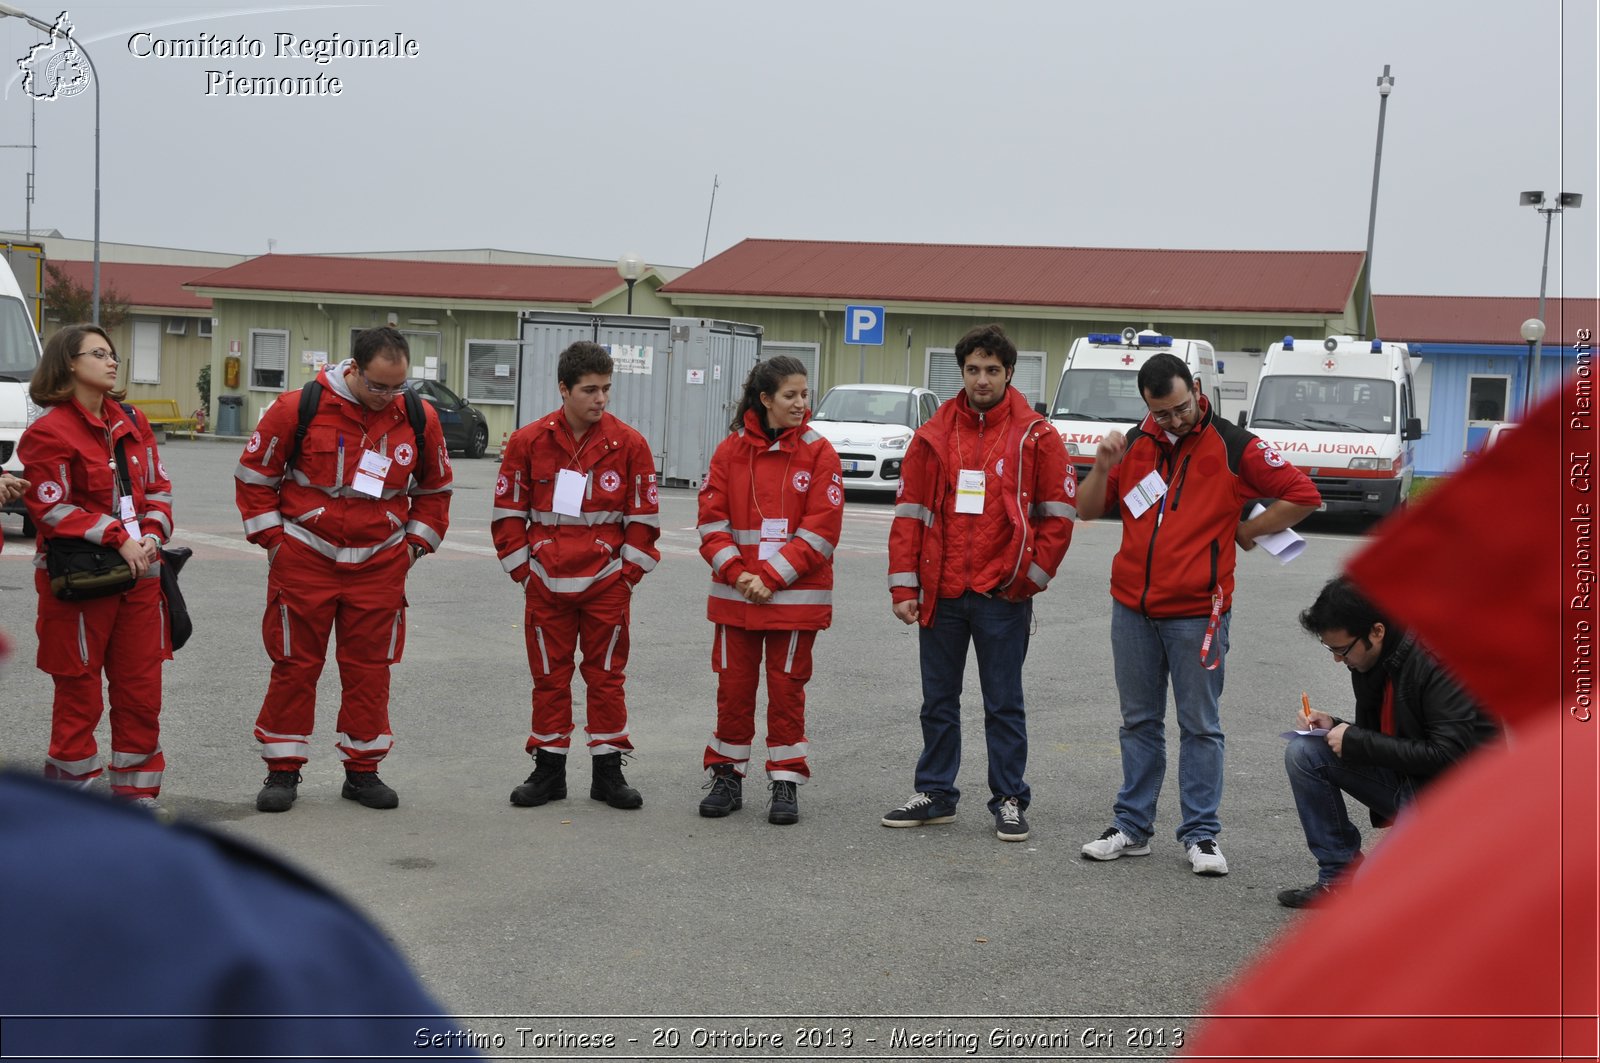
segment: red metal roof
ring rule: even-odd
[[[189,279],[197,287],[395,297],[429,300],[463,299],[528,303],[591,304],[622,287],[623,282],[613,267],[513,265],[299,255],[266,255]]]
[[[211,308],[212,301],[185,289],[184,284],[210,271],[211,267],[204,266],[101,262],[102,295],[110,289],[131,305],[190,310]],[[89,261],[65,260],[48,260],[47,265],[58,267],[73,281],[92,291],[94,265]]]
[[[1374,335],[1400,342],[1499,344],[1524,344],[1520,331],[1521,322],[1538,316],[1538,297],[1484,297],[1375,295],[1373,313]],[[1571,345],[1578,341],[1578,329],[1590,329],[1589,343],[1594,343],[1596,329],[1600,329],[1600,298],[1555,298],[1546,300],[1545,321],[1547,328],[1544,345]]]
[[[705,294],[737,296],[1148,309],[1339,314],[1352,295],[1363,257],[1362,252],[1180,250],[958,245],[747,239],[661,288],[662,295]]]

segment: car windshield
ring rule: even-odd
[[[26,307],[19,299],[0,297],[0,378],[29,382],[38,364],[39,356],[36,335]]]
[[[1310,430],[1364,433],[1392,433],[1396,427],[1396,398],[1394,382],[1372,378],[1285,376],[1268,376],[1261,379],[1250,421],[1254,425]]]
[[[813,420],[854,422],[914,427],[912,395],[903,391],[880,391],[868,389],[849,389],[835,388],[828,393],[813,415]]]
[[[1139,421],[1147,414],[1147,408],[1138,390],[1136,369],[1069,369],[1062,375],[1051,414],[1053,418],[1129,423]]]
[[[434,398],[440,403],[448,407],[454,407],[463,404],[458,396],[443,385],[435,381],[424,381],[418,385],[418,390],[426,397]]]

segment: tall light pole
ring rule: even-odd
[[[1538,310],[1539,336],[1532,341],[1529,370],[1530,388],[1528,393],[1530,397],[1537,391],[1544,324],[1546,319],[1545,304],[1551,224],[1554,215],[1563,213],[1566,208],[1578,209],[1582,203],[1582,195],[1578,193],[1563,192],[1557,193],[1555,206],[1546,206],[1545,194],[1541,189],[1521,193],[1519,200],[1520,205],[1535,207],[1545,217],[1546,227],[1542,260]],[[1524,324],[1524,337],[1529,337]]]
[[[1525,381],[1525,391],[1523,405],[1523,417],[1525,420],[1531,408],[1535,391],[1532,367],[1534,363],[1534,350],[1541,343],[1547,327],[1541,318],[1531,318],[1524,321],[1520,327],[1520,334],[1529,347],[1529,371]]]
[[[647,267],[643,259],[637,252],[629,251],[620,256],[617,262],[617,271],[627,285],[627,313],[631,316],[633,308],[633,292],[634,286]]]
[[[88,64],[95,99],[94,122],[94,170],[92,323],[98,325],[100,320],[101,291],[100,190],[101,155],[100,148],[100,95],[98,87],[98,75],[89,52],[75,37],[70,38],[73,47],[82,55]],[[54,36],[55,26],[31,15],[8,3],[0,2],[0,17],[14,17],[22,19],[34,27]]]
[[[1390,74],[1390,64],[1386,64],[1376,83],[1380,97],[1380,105],[1370,205],[1365,264],[1365,291],[1359,310],[1359,337],[1367,338],[1368,314],[1372,299],[1372,263],[1374,244],[1376,209],[1378,195],[1387,101],[1395,81]]]

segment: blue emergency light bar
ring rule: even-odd
[[[1163,335],[1139,335],[1133,345],[1144,347],[1170,347],[1174,344],[1172,337]],[[1091,333],[1086,336],[1089,342],[1097,344],[1124,345],[1122,334]]]
[[[1122,341],[1120,334],[1090,333],[1087,337],[1089,342],[1097,344],[1113,344],[1120,345]]]
[[[1371,353],[1382,353],[1382,340],[1375,338],[1371,342],[1370,349]]]
[[[1285,351],[1292,351],[1294,348],[1294,337],[1291,335],[1285,335],[1282,346]]]
[[[1141,335],[1137,336],[1137,346],[1171,347],[1173,343],[1172,337],[1163,335]]]

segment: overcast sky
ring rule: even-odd
[[[68,9],[102,79],[102,239],[249,253],[335,251],[483,246],[608,258],[634,248],[652,263],[698,264],[714,174],[720,177],[708,246],[712,255],[746,237],[1131,247],[1363,250],[1379,109],[1376,76],[1392,63],[1374,262],[1378,293],[1536,295],[1542,219],[1516,201],[1521,189],[1581,191],[1586,203],[1555,222],[1549,292],[1587,297],[1597,294],[1596,18],[1594,0],[1403,0],[1084,3],[1050,0],[979,4],[951,0],[619,2],[272,4],[80,1]],[[5,82],[0,144],[28,144],[31,111],[37,122],[36,226],[87,239],[92,233],[93,93],[31,105],[13,63],[43,36],[16,19],[0,19]],[[275,56],[276,36],[414,39],[417,57],[312,60]],[[209,70],[249,77],[339,77],[342,94],[291,98],[207,94]],[[193,42],[202,34],[261,42],[262,58],[143,56],[152,40]],[[28,151],[0,148],[0,226],[22,228]],[[61,8],[22,0],[29,13],[52,22]]]

